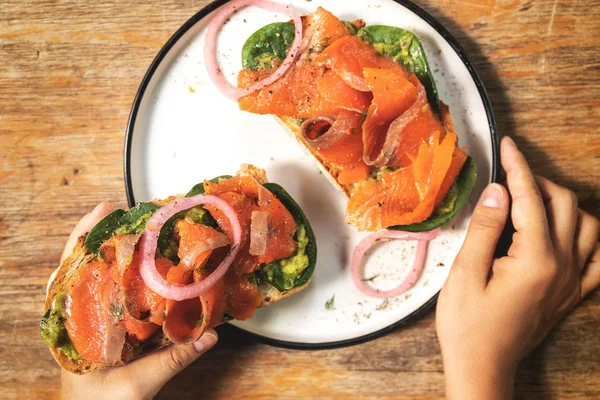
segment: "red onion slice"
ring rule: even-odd
[[[395,297],[403,293],[412,287],[417,281],[423,267],[428,244],[429,241],[434,239],[440,234],[440,227],[431,231],[414,233],[401,231],[383,230],[374,233],[364,238],[355,249],[351,261],[351,274],[352,280],[356,288],[362,293],[368,296],[378,298],[390,298]],[[363,279],[360,272],[361,262],[366,251],[379,241],[385,239],[408,240],[418,240],[417,251],[411,271],[402,283],[395,288],[385,291],[378,290],[370,287]]]
[[[296,57],[301,44],[303,31],[301,17],[288,5],[277,4],[267,0],[234,0],[227,3],[217,10],[211,20],[208,26],[205,41],[204,55],[208,73],[211,79],[215,84],[228,99],[236,101],[241,97],[258,90],[274,82],[278,79],[289,69]],[[295,37],[285,59],[279,67],[269,76],[246,89],[237,88],[229,84],[220,69],[217,61],[216,42],[218,33],[222,26],[231,15],[239,9],[246,6],[254,6],[283,14],[293,19],[295,26]]]
[[[179,301],[200,296],[208,291],[226,272],[240,250],[241,236],[241,228],[237,213],[229,203],[217,196],[202,194],[186,198],[179,198],[159,209],[152,215],[148,221],[140,242],[140,251],[142,256],[140,270],[141,275],[148,288],[164,298]],[[169,218],[179,212],[201,204],[212,204],[224,211],[232,226],[233,234],[233,243],[230,251],[220,265],[204,280],[187,285],[180,285],[167,282],[156,269],[155,258],[158,236],[163,225]]]
[[[251,214],[251,224],[250,239],[249,254],[257,256],[261,256],[265,254],[267,246],[267,242],[269,225],[268,217],[269,215],[267,211],[253,211]]]

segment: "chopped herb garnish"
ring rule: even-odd
[[[109,310],[110,314],[119,319],[121,318],[124,312],[124,306],[121,302],[115,301],[114,301],[110,303],[110,305]]]
[[[366,119],[368,112],[368,110],[363,111],[360,115],[360,119],[359,124],[362,125],[362,124]]]
[[[335,295],[333,295],[325,304],[325,309],[330,310],[331,310],[335,309],[334,305]]]
[[[374,275],[369,278],[361,279],[363,282],[372,282],[381,274],[377,274],[375,275]]]

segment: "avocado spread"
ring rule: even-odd
[[[60,293],[55,296],[52,302],[51,308],[47,310],[40,323],[40,329],[41,337],[47,345],[53,348],[59,348],[68,357],[73,360],[81,360],[82,358],[75,348],[68,335],[64,325],[65,321],[65,307],[66,293]]]
[[[154,210],[146,213],[141,216],[136,220],[129,223],[125,223],[114,230],[113,236],[124,234],[140,234],[145,228],[147,222],[149,218],[154,214]]]
[[[447,214],[453,211],[458,195],[459,191],[455,183],[453,184],[438,206],[434,211],[434,216]]]
[[[309,241],[305,228],[302,224],[296,232],[297,248],[295,254],[285,259],[274,261],[263,266],[258,272],[258,279],[267,281],[281,292],[292,289],[295,285],[297,280],[309,265],[309,258],[306,252],[306,247]]]

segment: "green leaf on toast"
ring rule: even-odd
[[[128,211],[117,209],[105,217],[94,226],[87,236],[85,244],[89,251],[95,254],[98,254],[99,249],[102,244],[113,236],[120,234],[140,234],[145,228],[145,224],[152,214],[160,207],[152,203],[146,202],[144,203],[139,203]]]
[[[254,70],[269,69],[274,67],[273,61],[276,59],[283,60],[287,56],[287,52],[295,37],[295,28],[293,23],[283,22],[277,22],[266,25],[255,32],[245,41],[242,50],[242,62],[243,68]]]
[[[120,219],[127,212],[121,209],[116,209],[101,220],[91,229],[86,238],[85,243],[88,250],[93,253],[98,254],[99,247],[112,236],[114,231],[118,228]]]

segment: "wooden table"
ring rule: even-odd
[[[141,78],[158,50],[176,29],[207,2],[168,0],[25,1],[11,0],[0,2],[0,388],[0,397],[41,398],[58,396],[60,372],[38,334],[46,281],[57,264],[66,237],[79,217],[104,198],[125,207],[122,161],[123,140],[129,110]],[[600,1],[569,0],[420,0],[416,1],[448,28],[466,50],[490,93],[500,132],[514,136],[537,172],[577,191],[582,208],[600,217],[600,56],[598,38],[600,31]],[[227,326],[220,328],[221,339],[216,348],[163,388],[162,397],[180,398],[205,396],[212,398],[269,397],[354,397],[435,398],[444,396],[443,371],[434,325],[434,311],[381,339],[353,347],[322,351],[285,350],[258,343],[248,335]],[[516,391],[520,398],[600,398],[600,291],[584,301],[524,363],[518,374]]]

